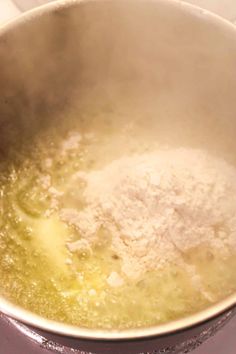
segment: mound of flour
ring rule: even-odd
[[[90,247],[96,240],[101,229],[107,230],[112,236],[112,246],[117,255],[122,259],[122,272],[129,277],[137,277],[148,271],[160,268],[171,262],[182,264],[184,253],[195,246],[204,245],[217,249],[224,254],[230,251],[232,247],[236,247],[236,169],[222,160],[213,157],[203,151],[191,149],[174,149],[123,157],[114,161],[100,170],[77,173],[76,180],[85,184],[84,195],[85,205],[84,209],[62,209],[60,214],[63,221],[75,227],[79,230],[81,237],[73,246],[74,251],[82,245]]]

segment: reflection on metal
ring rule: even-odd
[[[172,347],[166,348],[162,350],[150,353],[145,353],[148,354],[185,354],[190,353],[194,350],[196,349],[207,340],[209,339],[216,334],[219,330],[223,328],[229,320],[233,317],[234,313],[233,311],[230,311],[216,323],[212,326],[202,332],[198,335],[176,346]]]
[[[26,11],[38,6],[48,3],[54,0],[13,0],[13,1],[18,8],[22,11]]]
[[[9,322],[16,328],[24,335],[28,337],[31,341],[32,340],[42,348],[46,350],[53,352],[51,353],[70,354],[93,354],[91,353],[85,353],[85,352],[73,349],[67,348],[61,345],[48,340],[42,336],[38,334],[37,333],[26,326],[12,319],[9,319]]]
[[[236,4],[235,0],[184,0],[184,1],[203,8],[216,13],[230,20],[234,23],[236,24]],[[13,0],[13,1],[18,8],[22,11],[26,11],[38,6],[48,3],[56,0]]]
[[[196,349],[207,340],[218,332],[234,315],[234,311],[229,311],[226,315],[222,317],[219,321],[212,326],[202,332],[198,335],[176,346],[173,346],[158,350],[146,353],[136,353],[139,354],[186,354],[191,352]],[[48,340],[44,337],[38,334],[34,331],[16,321],[12,319],[9,319],[9,322],[18,329],[21,333],[25,335],[39,345],[40,347],[53,353],[68,354],[97,354],[95,353],[90,353],[78,350],[78,349],[69,348]]]

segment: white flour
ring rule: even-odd
[[[81,238],[85,240],[83,247],[92,245],[96,240],[100,229],[106,229],[112,236],[112,247],[122,261],[122,272],[129,277],[137,277],[148,271],[160,268],[171,262],[181,265],[185,264],[183,256],[185,252],[196,246],[205,245],[218,250],[224,255],[236,246],[236,169],[222,160],[215,158],[200,150],[186,149],[166,150],[120,158],[111,163],[101,170],[81,173],[76,176],[78,183],[85,183],[84,197],[86,205],[84,209],[63,209],[60,214],[63,221],[75,226],[80,232]],[[187,270],[194,275],[196,270],[190,265]],[[195,283],[201,286],[196,274]]]

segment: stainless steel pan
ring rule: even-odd
[[[31,11],[0,29],[0,159],[8,158],[12,143],[17,145],[19,149],[26,144],[30,147],[39,131],[51,124],[60,124],[60,111],[66,111],[77,100],[82,100],[91,93],[91,103],[97,91],[101,97],[112,94],[112,99],[116,100],[121,92],[125,93],[130,114],[136,110],[145,115],[148,106],[147,125],[150,119],[156,119],[159,131],[167,142],[179,144],[183,141],[189,145],[207,147],[215,152],[235,154],[236,150],[236,30],[234,26],[217,16],[180,1],[169,0],[83,1],[57,1]],[[184,353],[192,349],[218,330],[234,313],[236,302],[236,293],[221,302],[199,313],[177,321],[150,328],[122,331],[92,330],[70,326],[47,320],[16,306],[0,296],[0,311],[8,316],[28,325],[44,336],[64,345],[89,352],[100,353],[139,353],[143,352]]]

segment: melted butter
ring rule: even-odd
[[[161,271],[151,272],[139,279],[131,280],[124,277],[124,285],[112,289],[106,280],[113,271],[121,275],[121,262],[110,246],[110,236],[102,231],[98,243],[91,252],[70,253],[66,244],[79,238],[78,232],[60,221],[56,210],[46,217],[51,201],[50,193],[42,186],[41,177],[50,175],[54,187],[61,191],[68,190],[71,176],[79,169],[90,169],[100,164],[99,155],[108,157],[110,142],[105,138],[103,129],[92,142],[82,141],[78,148],[61,156],[60,148],[63,137],[55,135],[41,138],[34,150],[19,167],[12,166],[1,182],[0,214],[1,218],[0,245],[0,293],[13,302],[46,318],[70,324],[92,328],[108,328],[117,329],[134,328],[155,325],[186,316],[209,306],[212,302],[194,286],[187,270],[173,263]],[[218,301],[236,290],[236,258],[234,253],[222,260],[220,256],[207,249],[202,248],[189,251],[188,262],[196,267],[207,290],[214,294],[214,301]],[[50,157],[53,166],[47,167],[45,162]],[[72,191],[70,195],[72,205],[74,196]],[[82,185],[77,194],[82,193]],[[98,141],[101,146],[98,153]],[[114,132],[114,139],[118,139]],[[52,147],[51,140],[55,142]]]
[[[50,253],[50,259],[54,264],[55,267],[64,273],[67,269],[65,260],[68,255],[65,245],[68,239],[69,233],[68,235],[68,230],[64,223],[60,221],[55,217],[48,218],[43,218],[32,223],[32,229],[35,236],[33,239],[35,250],[38,246],[41,248],[43,253]]]

